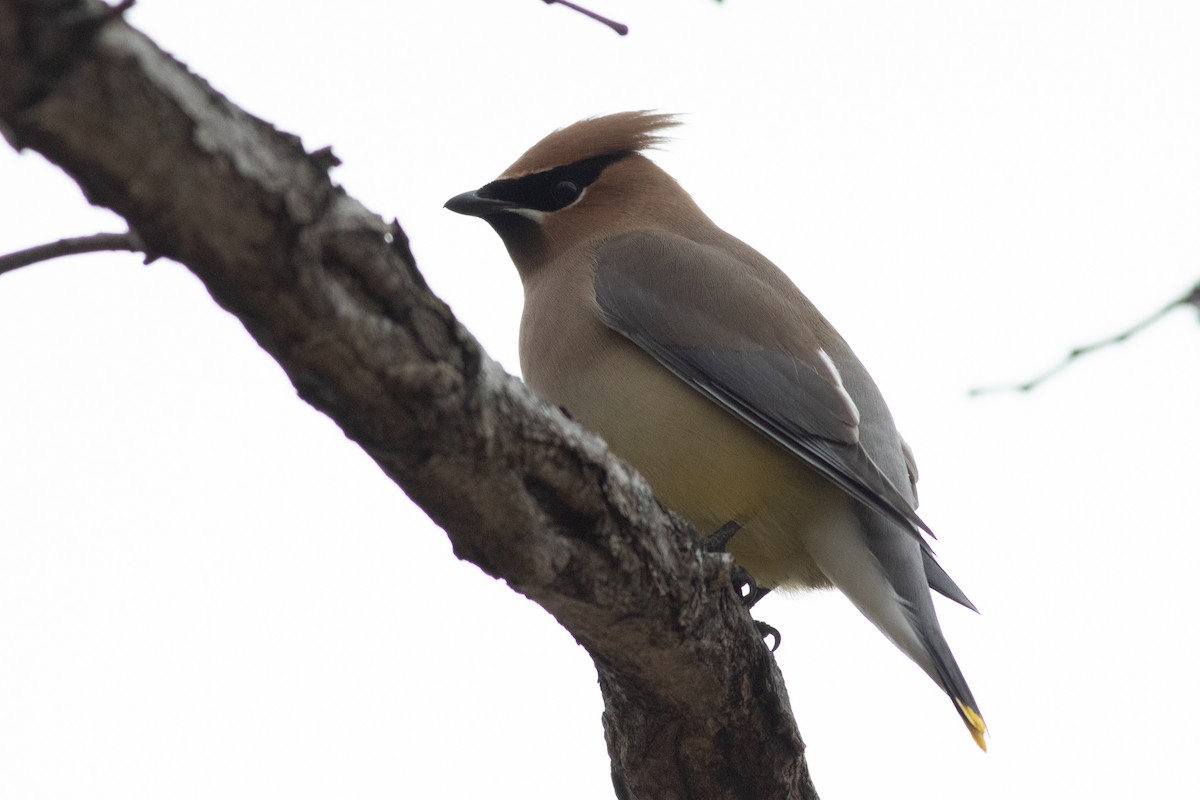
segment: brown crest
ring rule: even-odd
[[[545,137],[527,151],[499,177],[514,178],[598,156],[621,153],[632,153],[661,144],[665,139],[657,131],[680,124],[674,115],[647,111],[633,111],[588,118],[555,131]]]

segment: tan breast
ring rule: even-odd
[[[571,280],[562,269],[550,280],[528,280],[521,332],[521,363],[526,382],[545,399],[567,409],[581,424],[603,436],[615,453],[629,462],[648,479],[662,503],[690,520],[705,535],[732,519],[745,526],[730,545],[731,554],[764,586],[825,587],[829,584],[804,547],[805,533],[823,525],[823,517],[846,510],[845,496],[790,455],[678,379],[631,342],[603,325],[588,278]]]

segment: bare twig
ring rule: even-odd
[[[117,251],[144,252],[144,247],[133,233],[127,232],[122,234],[104,233],[63,239],[52,243],[37,246],[5,255],[0,255],[0,274],[33,264],[64,256],[94,252]],[[153,258],[148,256],[146,264]]]
[[[542,0],[547,4],[559,4],[565,6],[605,25],[623,37],[629,33],[629,27],[623,24],[609,19],[567,0]]]
[[[970,396],[1010,391],[1023,392],[1030,391],[1071,364],[1074,360],[1103,348],[1121,343],[1151,326],[1179,306],[1191,305],[1200,310],[1200,283],[1196,283],[1189,291],[1127,329],[1099,341],[1072,349],[1060,363],[1031,379],[1022,383],[974,388],[969,391]]]

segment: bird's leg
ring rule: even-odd
[[[726,552],[727,545],[741,529],[741,524],[731,519],[722,525],[710,535],[701,540],[702,549],[706,552],[714,553],[721,553]],[[732,580],[735,589],[748,609],[757,600],[756,595],[758,591],[757,584],[746,570],[735,563],[732,572]]]
[[[734,564],[731,577],[736,591],[741,599],[744,607],[749,610],[772,590],[758,586],[749,572],[739,565]],[[707,552],[725,552],[728,544],[741,529],[741,524],[731,519],[722,525],[710,535],[702,540],[702,547]],[[764,639],[768,636],[775,638],[771,651],[777,650],[781,642],[781,635],[777,629],[770,625],[756,620],[755,623]]]
[[[728,544],[732,539],[741,529],[741,524],[733,520],[730,520],[722,525],[715,531],[707,537],[702,540],[702,547],[705,552],[725,552]]]
[[[746,608],[751,608],[768,593],[771,589],[759,587],[750,574],[743,568],[735,564],[733,575],[733,580]],[[731,519],[707,537],[702,540],[702,548],[707,552],[725,552],[729,542],[741,529],[741,524]]]

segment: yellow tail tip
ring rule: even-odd
[[[955,702],[972,737],[981,750],[987,751],[985,736],[987,729],[986,723],[977,711],[955,697]]]

